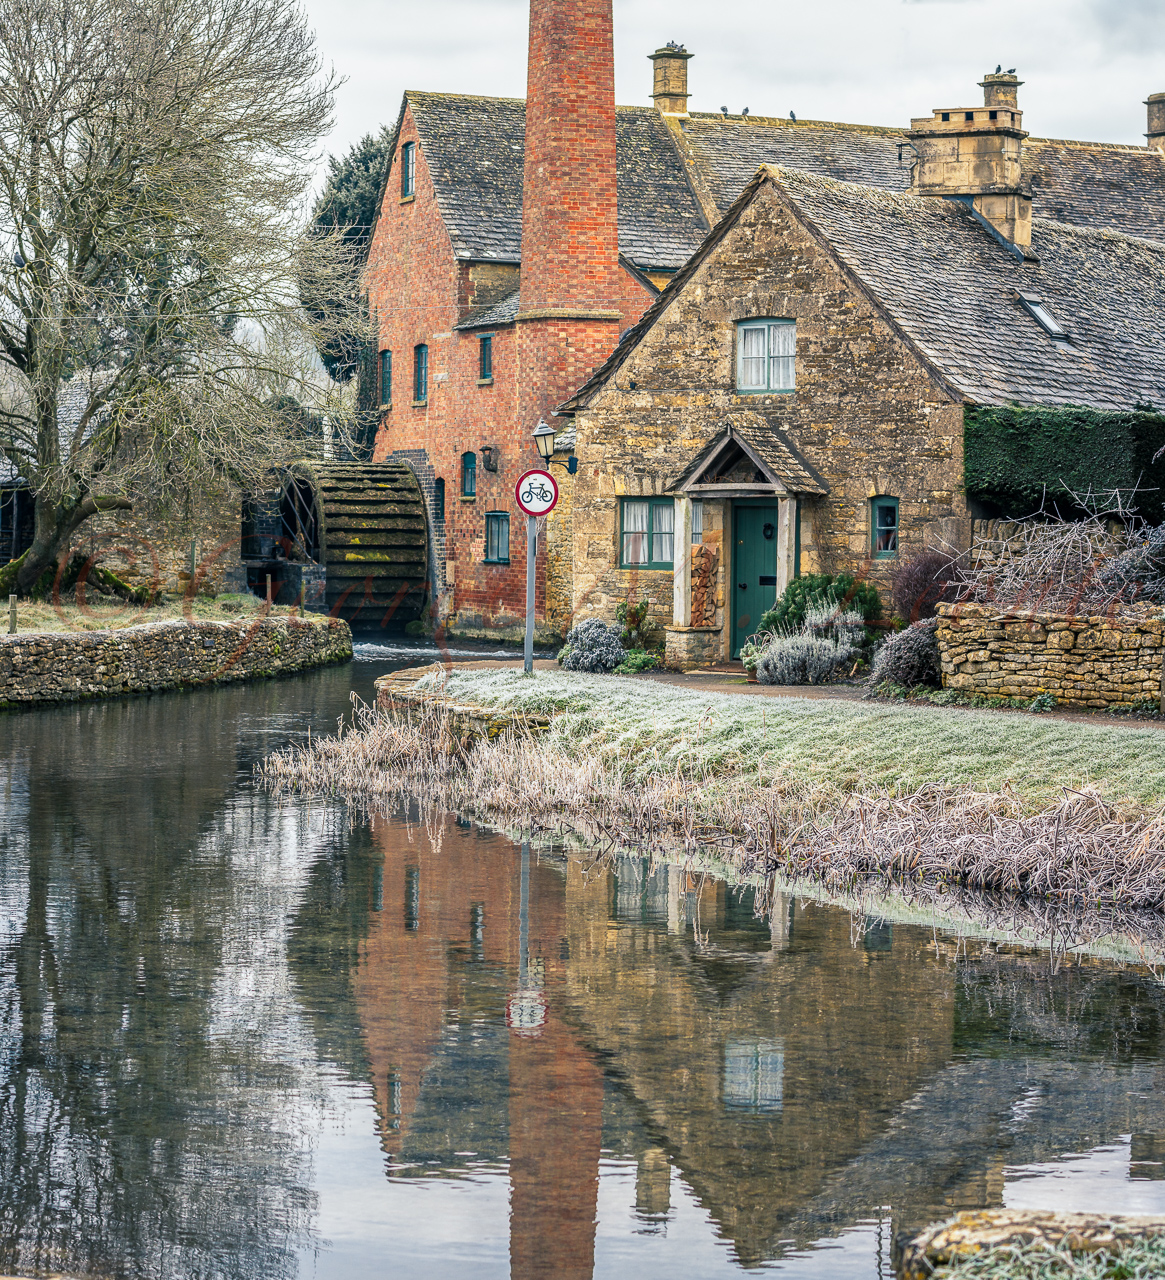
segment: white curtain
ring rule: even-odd
[[[624,501],[623,506],[623,563],[628,564],[646,564],[648,560],[648,546],[647,539],[649,504],[645,501]]]
[[[793,390],[795,377],[795,356],[796,344],[795,323],[774,324],[769,330],[770,342],[770,388],[776,390]]]
[[[740,332],[741,367],[739,384],[742,389],[764,389],[766,385],[765,359],[766,355],[766,328],[761,326],[743,328]]]
[[[674,534],[674,503],[656,504],[654,508],[652,559],[655,562],[671,562],[673,558]]]

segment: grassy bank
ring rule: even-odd
[[[510,669],[454,672],[447,692],[466,701],[553,715],[552,742],[567,754],[584,753],[618,761],[637,778],[692,771],[720,776],[745,773],[762,782],[779,777],[855,791],[885,790],[904,795],[931,784],[984,792],[1010,792],[1033,812],[1061,800],[1064,790],[1092,790],[1119,809],[1156,809],[1165,804],[1165,734],[1154,728],[1119,725],[1094,725],[1041,717],[899,704],[708,694],[645,681],[554,672],[526,677]]]
[[[55,604],[51,601],[20,600],[17,604],[17,633],[55,633],[122,629],[127,627],[186,618],[195,621],[235,621],[262,616],[266,611],[265,601],[251,594],[239,594],[172,598],[158,605],[144,606],[130,603],[118,598],[90,592],[83,606],[77,604],[71,593]],[[0,606],[0,634],[8,634],[8,603],[5,599]],[[270,617],[298,614],[296,606],[272,606]],[[307,619],[319,616],[307,613]]]

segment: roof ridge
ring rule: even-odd
[[[1063,146],[1104,149],[1143,154],[1149,156],[1156,154],[1154,150],[1143,145],[1135,144],[1108,142],[1097,142],[1085,140],[1073,139],[1051,138],[1030,135],[1024,142],[1025,147],[1034,144],[1049,144]]]
[[[783,117],[767,117],[750,114],[746,117],[732,114],[725,116],[718,112],[700,112],[692,111],[689,118],[739,123],[750,127],[760,124],[794,130],[809,127],[841,129],[878,135],[899,136],[905,133],[905,126],[880,126],[868,124],[798,118],[794,121]]]

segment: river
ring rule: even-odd
[[[457,815],[427,820],[413,810],[362,820],[336,801],[276,800],[254,785],[252,766],[275,745],[326,732],[401,654],[359,645],[355,663],[281,681],[0,716],[0,1272],[182,1280],[413,1277],[681,1280],[775,1271],[787,1277],[888,1277],[892,1236],[963,1208],[1005,1205],[1165,1213],[1165,990],[1149,971],[1090,957],[1050,960],[1047,952],[849,912],[811,897],[781,896],[769,918],[754,912],[753,890],[673,867],[521,845]]]

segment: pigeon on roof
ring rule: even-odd
[[[1002,72],[1001,64],[998,64],[994,74],[998,75]]]
[[[792,122],[796,122],[796,117],[794,112],[790,110],[789,114],[789,118]]]

